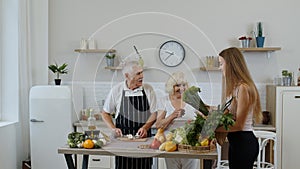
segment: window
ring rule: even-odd
[[[0,62],[0,97],[0,120],[5,121],[12,121],[10,122],[18,121],[19,104],[18,99],[19,98],[18,93],[18,84],[19,86],[18,79],[18,52],[19,54],[18,47],[18,38],[19,34],[18,29],[18,0],[0,0],[0,40],[0,57],[1,55]]]
[[[3,52],[2,47],[2,39],[4,38],[0,38],[0,122],[2,118],[2,66],[3,68],[2,63],[2,56],[3,58],[2,50]],[[2,35],[2,28],[3,22],[2,24],[3,18],[2,15],[3,17],[2,11],[3,13],[3,6],[2,1],[4,0],[0,0],[0,37],[4,37]]]

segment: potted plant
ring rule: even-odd
[[[258,36],[256,37],[256,41],[257,47],[263,47],[264,46],[264,42],[265,38],[263,35],[263,29],[262,22],[258,22],[257,24],[257,28]]]
[[[65,63],[60,66],[56,63],[48,66],[48,68],[55,74],[56,72],[56,76],[55,83],[56,85],[60,85],[61,83],[60,74],[66,74],[68,73],[68,69],[66,67],[69,65]]]
[[[105,56],[106,60],[106,63],[108,67],[110,67],[114,66],[114,59],[116,55],[114,54],[116,53],[109,52],[108,53],[107,52]]]
[[[241,42],[241,47],[244,48],[249,48],[250,47],[250,43],[252,39],[251,37],[243,36],[241,37],[239,37],[239,39]]]
[[[292,76],[293,76],[291,72],[288,72],[288,70],[282,70],[282,75],[283,85],[286,86],[291,86],[292,82]]]

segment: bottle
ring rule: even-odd
[[[144,61],[142,57],[140,56],[139,55],[139,60],[138,61],[141,67],[145,66],[144,65]]]
[[[93,110],[91,109],[89,109],[90,113],[90,115],[88,119],[88,129],[90,132],[90,138],[93,139],[95,138],[94,134],[94,130],[96,130],[96,118],[94,116]]]
[[[89,110],[90,114],[89,112],[90,115],[88,119],[88,130],[92,131],[95,130],[96,130],[96,117],[95,119],[93,111],[94,110],[90,109]]]
[[[300,68],[298,69],[297,80],[297,86],[300,86]]]

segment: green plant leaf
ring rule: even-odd
[[[62,74],[66,74],[68,73],[68,69],[65,68],[69,65],[65,63],[60,66],[59,67],[57,63],[54,64],[52,64],[47,67],[50,69],[55,75],[56,73],[57,79],[59,79],[59,75]]]
[[[111,59],[115,58],[116,55],[113,53],[107,53],[105,56],[106,58]]]

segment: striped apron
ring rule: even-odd
[[[144,90],[142,90],[143,96],[133,96],[125,97],[125,91],[123,90],[121,103],[120,110],[118,117],[116,119],[116,127],[121,129],[123,134],[123,135],[130,134],[135,135],[141,127],[145,124],[148,119],[150,115],[150,108],[148,100]],[[152,158],[135,158],[119,156],[116,156],[115,161],[115,168],[118,169],[151,169],[152,167]],[[149,137],[151,137],[151,130],[148,130],[147,135]]]

